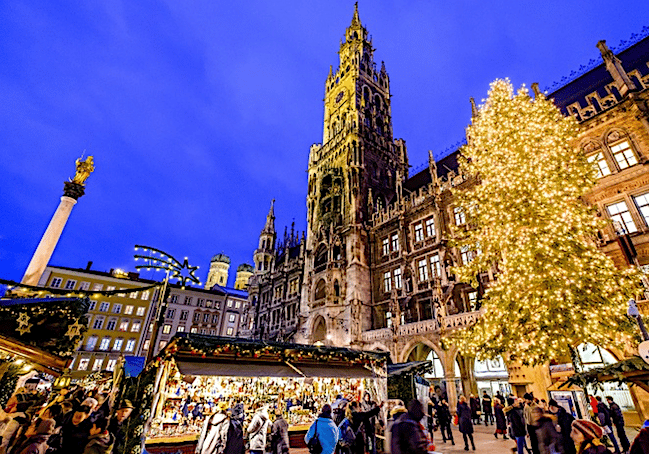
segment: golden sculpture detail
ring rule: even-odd
[[[83,185],[87,179],[94,170],[93,156],[88,156],[85,161],[81,161],[81,157],[76,160],[76,173],[74,177],[70,182]]]

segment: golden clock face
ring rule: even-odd
[[[336,97],[336,100],[335,98],[336,103],[339,103],[342,99],[344,95],[344,90],[341,90]]]

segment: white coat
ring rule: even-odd
[[[269,416],[266,410],[262,409],[255,414],[252,419],[247,431],[249,436],[250,443],[249,450],[258,450],[265,451],[268,428],[270,423]]]
[[[195,452],[198,454],[221,454],[224,452],[227,441],[227,437],[229,426],[229,420],[225,414],[221,413],[217,413],[212,416],[207,417],[202,429]]]

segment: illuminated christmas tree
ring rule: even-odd
[[[629,332],[632,326],[626,316],[627,301],[638,291],[639,276],[634,269],[618,270],[607,256],[596,247],[595,236],[602,225],[581,197],[595,185],[595,171],[582,152],[571,145],[577,131],[576,120],[565,116],[541,94],[532,99],[524,87],[515,93],[509,80],[496,80],[491,86],[489,96],[467,129],[468,145],[463,149],[460,169],[477,184],[468,182],[453,191],[467,223],[457,227],[454,232],[465,263],[454,270],[459,280],[476,285],[477,274],[492,271],[496,278],[485,291],[482,302],[484,314],[476,325],[462,332],[459,339],[461,350],[475,354],[482,359],[507,354],[527,364],[538,364],[568,356],[578,344],[588,342],[602,346],[621,345],[622,333]]]

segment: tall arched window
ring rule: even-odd
[[[320,279],[317,283],[315,289],[314,295],[314,299],[317,300],[322,299],[326,297],[326,283],[324,279]]]

